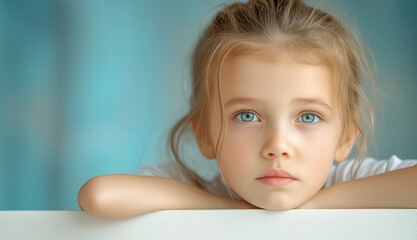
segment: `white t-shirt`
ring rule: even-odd
[[[417,165],[417,160],[402,160],[394,155],[387,160],[377,160],[373,158],[366,158],[360,166],[357,173],[356,177],[352,179],[351,172],[356,170],[357,166],[354,159],[348,159],[339,163],[334,164],[331,169],[330,173],[322,189],[330,187],[330,186],[341,182],[345,182],[365,177],[379,174],[399,169]],[[165,177],[175,179],[190,184],[192,184],[184,175],[176,163],[172,162],[168,162],[153,166],[145,166],[140,169],[138,173],[139,175]],[[211,180],[206,182],[205,189],[211,193],[230,198],[230,196],[225,183],[220,174],[219,174]]]

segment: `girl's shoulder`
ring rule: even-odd
[[[341,182],[345,182],[361,178],[375,175],[399,169],[413,166],[417,164],[417,159],[405,159],[403,160],[394,155],[388,159],[380,160],[373,158],[368,158],[364,159],[361,163],[353,159],[349,159],[341,162],[337,164],[333,165],[329,175],[323,187],[324,188],[330,187],[330,186]],[[353,174],[359,166],[357,174],[355,178],[353,178]]]

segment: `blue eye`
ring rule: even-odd
[[[237,113],[236,117],[238,120],[244,122],[259,121],[259,118],[254,114],[250,112],[242,112],[238,114]]]
[[[320,119],[320,117],[313,113],[308,113],[306,114],[302,114],[297,120],[297,121],[305,123],[317,123]]]

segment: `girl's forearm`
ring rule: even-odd
[[[78,199],[79,204],[82,209],[90,214],[100,217],[113,219],[122,218],[128,218],[155,211],[175,209],[217,209],[244,208],[249,207],[239,201],[237,205],[229,199],[209,193],[194,186],[169,178],[143,176],[124,174],[116,174],[114,175],[104,175],[93,178],[83,185],[79,192]]]
[[[334,185],[317,193],[314,197],[301,208],[318,208],[322,209],[329,208],[411,208],[417,208],[417,166],[414,166],[377,175],[354,180]]]

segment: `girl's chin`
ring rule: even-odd
[[[267,210],[287,210],[294,209],[301,204],[293,203],[256,203],[250,203],[253,205],[260,208]]]
[[[297,206],[292,207],[286,206],[273,206],[269,207],[260,207],[266,210],[270,210],[277,211],[288,210],[293,209]]]
[[[296,209],[302,207],[306,208],[308,206],[304,204],[307,204],[310,200],[310,199],[309,195],[304,196],[298,195],[278,195],[272,196],[270,195],[265,198],[251,199],[252,200],[251,204],[260,208],[268,210],[285,210]]]

